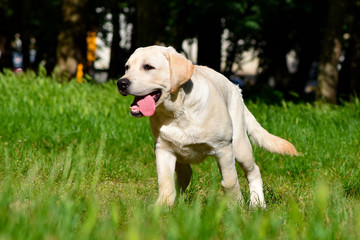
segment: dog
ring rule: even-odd
[[[179,191],[185,191],[190,181],[192,173],[191,164],[199,164],[208,156],[215,156],[222,176],[221,185],[225,195],[243,203],[243,199],[240,189],[235,162],[239,164],[244,172],[248,182],[250,194],[250,207],[266,207],[263,190],[263,184],[259,169],[254,161],[251,145],[247,134],[249,134],[253,142],[269,151],[274,153],[294,155],[298,154],[295,148],[290,142],[271,134],[262,127],[244,104],[240,89],[221,74],[207,67],[195,65],[171,47],[151,46],[143,48],[138,48],[130,57],[125,66],[125,74],[116,83],[121,96],[132,95],[136,97],[130,107],[131,114],[135,117],[147,116],[150,120],[150,126],[153,133],[159,194],[156,204],[173,206],[176,195],[176,182]]]

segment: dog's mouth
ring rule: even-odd
[[[156,104],[158,100],[159,100],[161,96],[161,90],[157,90],[153,92],[144,96],[135,96],[135,98],[133,102],[130,107],[131,111],[131,113],[134,117],[151,116],[155,113]]]

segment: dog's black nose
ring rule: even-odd
[[[122,95],[126,95],[126,90],[130,85],[131,83],[129,79],[125,78],[122,78],[117,81],[117,85],[119,90]]]

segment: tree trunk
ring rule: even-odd
[[[291,84],[291,78],[287,65],[286,58],[286,54],[283,54],[279,53],[279,56],[274,56],[275,63],[274,67],[275,71],[274,79],[275,78],[276,85],[275,87],[282,92],[287,94],[290,90]]]
[[[227,48],[227,54],[225,64],[225,66],[223,70],[223,74],[228,77],[232,74],[232,68],[235,61],[236,55],[238,53],[237,50],[237,42],[239,38],[232,33],[230,33],[229,39],[228,39],[230,43],[228,47]]]
[[[215,15],[216,14],[211,14],[211,16],[208,15],[203,17],[199,24],[198,37],[198,59],[197,63],[201,65],[205,65],[217,71],[220,71],[221,53],[221,38],[222,30],[221,25],[220,18]]]
[[[162,4],[160,0],[137,0],[136,3],[137,18],[136,27],[136,48],[141,47],[145,47],[150,45],[159,44],[164,41],[164,26],[161,9]]]
[[[29,50],[30,39],[28,27],[28,20],[29,14],[27,14],[27,11],[31,11],[30,2],[28,1],[22,1],[19,5],[19,10],[21,22],[20,23],[20,36],[22,43],[23,64],[23,69],[25,70],[29,68],[30,66],[30,57]]]
[[[359,98],[360,96],[360,6],[356,5],[358,6],[354,6],[354,17],[355,17],[352,30],[352,48],[350,49],[351,53],[351,58],[350,77],[350,85],[352,92],[350,93],[356,93]]]
[[[320,54],[320,58],[318,74],[318,86],[316,96],[317,100],[320,100],[335,104],[337,103],[338,72],[337,66],[339,63],[339,59],[342,47],[342,29],[345,10],[345,2],[341,0],[329,0],[329,7],[327,21],[327,25],[325,30],[323,43],[323,47]]]
[[[111,46],[110,60],[109,69],[109,74],[108,78],[110,79],[113,78],[117,78],[120,74],[120,69],[123,67],[121,63],[121,50],[120,45],[119,45],[121,40],[120,33],[120,27],[119,18],[120,12],[119,8],[116,8],[116,7],[111,9],[112,18],[113,32],[113,36]]]
[[[299,63],[297,71],[293,76],[293,79],[290,85],[290,89],[295,92],[296,92],[300,95],[304,93],[304,91],[306,84],[309,79],[309,71],[311,67],[314,60],[318,55],[319,51],[316,51],[315,44],[308,43],[304,45],[307,47],[303,49],[299,55]]]
[[[57,65],[61,80],[63,81],[75,76],[78,63],[82,63],[85,67],[86,65],[85,58],[84,58],[86,51],[86,25],[83,16],[87,1],[85,0],[62,0],[62,26],[59,33],[58,37],[57,54]]]

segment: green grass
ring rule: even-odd
[[[230,205],[223,200],[220,184],[220,175],[215,161],[211,158],[199,165],[193,166],[194,172],[189,189],[178,198],[173,208],[155,208],[153,204],[157,196],[156,168],[154,159],[152,137],[147,118],[136,119],[129,115],[129,106],[133,97],[121,97],[114,83],[99,85],[89,83],[81,84],[74,82],[60,84],[50,77],[29,73],[19,76],[7,71],[0,75],[0,239],[360,239],[360,217],[360,104],[358,99],[340,106],[313,104],[296,104],[285,102],[280,105],[267,105],[260,102],[248,102],[248,106],[258,120],[267,130],[292,142],[302,154],[298,157],[274,155],[254,146],[255,158],[263,177],[267,209],[250,211],[247,206]],[[239,179],[245,200],[249,200],[248,187],[239,168]]]

